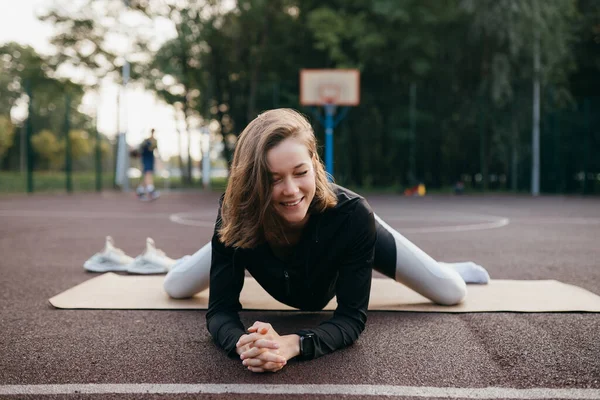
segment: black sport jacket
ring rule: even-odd
[[[210,277],[209,307],[206,315],[207,327],[213,338],[230,356],[236,356],[235,344],[246,331],[239,318],[238,313],[242,308],[238,298],[244,282],[244,270],[248,271],[265,290],[280,302],[299,309],[309,311],[320,310],[336,295],[338,305],[331,318],[323,322],[316,328],[299,330],[298,334],[312,332],[315,336],[315,358],[352,344],[364,329],[366,321],[374,256],[374,248],[377,236],[373,212],[365,199],[355,193],[336,185],[332,186],[339,202],[334,208],[310,216],[290,262],[284,263],[276,257],[266,243],[251,249],[227,247],[218,238],[217,232],[221,225],[221,212],[220,208],[212,240],[212,259]]]

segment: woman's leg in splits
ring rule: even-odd
[[[466,295],[466,283],[486,283],[489,279],[487,272],[480,266],[472,262],[454,263],[442,263],[435,260],[375,215],[378,238],[375,249],[375,269],[389,277],[401,283],[438,304],[451,305],[460,303]]]
[[[188,298],[208,288],[210,279],[211,253],[211,241],[191,256],[187,256],[181,259],[174,265],[166,276],[162,287],[171,298]]]
[[[375,250],[375,269],[387,276],[405,285],[433,301],[440,304],[450,305],[459,303],[467,293],[465,283],[486,283],[489,279],[487,272],[480,266],[472,262],[452,263],[444,263],[436,261],[375,215],[378,237]],[[164,289],[171,298],[187,298],[209,288],[211,257],[211,243],[209,242],[194,254],[183,258],[177,262],[167,275],[163,284]]]

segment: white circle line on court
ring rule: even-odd
[[[510,223],[554,224],[561,225],[595,225],[600,224],[600,218],[570,217],[528,217],[524,218],[516,217],[512,219],[489,215],[466,214],[461,216],[443,217],[433,217],[429,216],[425,218],[416,216],[409,217],[401,216],[390,216],[383,219],[388,223],[393,222],[423,220],[440,220],[451,221],[478,218],[495,218],[497,220],[480,223],[461,225],[442,226],[415,228],[396,228],[403,232],[421,233],[452,232],[492,229],[508,225]],[[120,219],[157,219],[168,218],[171,222],[184,225],[211,228],[215,226],[212,220],[207,221],[198,218],[210,218],[214,217],[214,212],[188,212],[171,214],[161,213],[143,214],[145,213],[124,212],[64,211],[16,210],[0,210],[0,217],[37,218],[74,218],[97,219],[111,218]]]
[[[600,218],[571,217],[527,217],[525,218],[519,218],[515,220],[515,222],[524,223],[542,224],[575,225],[591,225],[600,224]]]
[[[480,218],[491,219],[493,220],[480,223],[460,225],[442,226],[415,228],[396,228],[398,231],[410,233],[462,232],[463,231],[468,231],[492,229],[499,228],[508,225],[511,221],[507,218],[489,215],[478,215],[472,214],[468,216]],[[198,214],[194,213],[176,213],[178,214],[173,214],[169,217],[170,221],[178,224],[201,227],[206,227],[210,228],[214,227],[214,222],[202,220]],[[388,222],[398,220],[393,217],[389,218],[382,218],[383,221]]]
[[[203,215],[195,213],[177,213],[169,215],[169,220],[174,223],[191,226],[204,227],[212,228],[215,224],[214,221],[205,221],[200,219],[193,219]]]
[[[45,385],[0,385],[0,395],[54,395],[77,394],[185,394],[193,393],[222,394],[246,394],[297,395],[336,395],[359,396],[403,396],[431,398],[436,397],[450,398],[491,399],[502,398],[511,399],[600,399],[600,389],[583,389],[539,388],[521,389],[500,387],[468,388],[374,385],[295,384],[289,385],[277,384],[146,384],[67,384]]]
[[[489,222],[474,224],[461,225],[449,226],[427,227],[419,228],[402,228],[397,230],[402,232],[417,233],[429,233],[456,232],[471,231],[493,229],[503,227],[509,224],[510,220],[507,218],[499,218],[498,220]]]

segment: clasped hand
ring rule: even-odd
[[[250,333],[242,335],[236,345],[236,350],[245,366],[252,372],[275,372],[280,370],[286,365],[287,361],[299,354],[299,339],[297,335],[292,335],[280,336],[269,323],[257,321],[247,330]]]

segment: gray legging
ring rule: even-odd
[[[461,302],[467,294],[465,282],[459,273],[449,266],[455,265],[438,262],[431,257],[375,215],[376,226],[378,237],[375,247],[375,254],[374,269],[403,284],[425,297],[436,303],[444,305],[453,305]],[[167,275],[164,282],[164,288],[168,295],[174,298],[187,298],[208,288],[209,284],[211,257],[211,244],[210,242],[191,256],[180,261]]]

